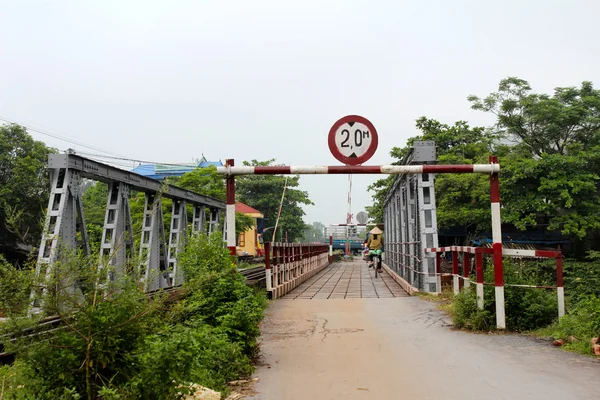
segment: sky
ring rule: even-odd
[[[330,153],[326,138],[333,123],[347,114],[359,114],[372,122],[379,133],[379,147],[366,166],[392,163],[391,148],[404,146],[408,138],[419,134],[414,121],[423,115],[450,124],[461,119],[482,127],[494,124],[493,116],[469,109],[468,94],[484,96],[496,90],[500,80],[512,75],[528,80],[535,91],[551,93],[554,87],[579,85],[585,79],[600,86],[600,2],[596,0],[406,1],[398,0],[208,1],[140,1],[0,0],[0,117],[89,146],[83,147],[31,131],[33,137],[57,148],[157,162],[188,163],[204,155],[210,160],[268,160],[287,165],[342,165]],[[345,175],[303,176],[300,181],[315,205],[305,207],[305,222],[340,223],[346,222],[348,181]],[[354,215],[372,202],[366,187],[381,176],[354,175],[352,195]],[[135,163],[120,161],[125,168]]]

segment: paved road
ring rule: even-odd
[[[381,298],[307,299],[291,296],[272,303],[263,324],[262,360],[255,375],[258,379],[255,400],[404,399],[430,400],[505,399],[538,399],[551,400],[600,399],[600,362],[558,350],[543,342],[524,336],[472,334],[451,330],[446,316],[435,309],[435,305],[414,297]]]

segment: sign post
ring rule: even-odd
[[[345,164],[354,166],[362,164],[371,158],[377,149],[378,143],[378,137],[376,129],[371,122],[362,116],[354,115],[348,115],[336,121],[329,131],[328,139],[328,143],[331,153],[336,159]],[[348,196],[348,211],[346,223],[352,224],[351,201],[352,175],[348,174],[349,183]],[[346,255],[350,256],[349,225],[346,228]]]

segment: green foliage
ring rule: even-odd
[[[564,264],[564,277],[565,293],[567,297],[568,305],[575,306],[581,300],[593,296],[600,297],[600,252],[594,251],[590,251],[585,261],[566,260]]]
[[[527,81],[512,77],[501,80],[498,91],[483,98],[468,96],[473,109],[492,113],[497,116],[496,124],[488,129],[478,127],[472,128],[462,121],[449,126],[423,117],[415,122],[422,135],[408,139],[406,146],[393,148],[391,155],[401,163],[405,161],[414,140],[435,140],[439,164],[459,164],[486,163],[488,154],[496,154],[502,167],[501,175],[502,222],[512,224],[522,230],[540,225],[575,239],[591,238],[600,231],[600,197],[597,193],[600,189],[600,90],[595,90],[590,82],[583,82],[580,87],[556,88],[553,95],[534,93]],[[489,183],[485,176],[472,174],[461,175],[441,174],[436,177],[437,218],[439,229],[461,226],[473,234],[490,229]],[[368,189],[373,191],[374,205],[368,209],[372,218],[382,219],[383,198],[394,179],[386,178],[377,182]]]
[[[33,140],[24,127],[13,124],[0,126],[0,243],[4,246],[13,246],[17,243],[34,244],[39,243],[41,232],[41,223],[48,200],[49,192],[49,180],[46,165],[49,154],[56,150],[46,147],[42,142]]]
[[[452,299],[452,314],[455,327],[461,329],[470,329],[476,331],[489,331],[494,329],[495,325],[494,314],[487,309],[481,310],[477,309],[477,302],[476,293],[474,287],[470,287],[462,291]]]
[[[223,174],[217,174],[215,165],[195,170],[186,173],[180,177],[170,177],[168,183],[198,193],[224,201],[226,197],[225,178]],[[255,219],[245,214],[236,212],[236,237],[255,225]]]
[[[481,127],[471,128],[465,121],[460,121],[451,126],[444,124],[432,119],[421,117],[416,122],[416,127],[421,131],[421,135],[408,139],[407,145],[401,148],[394,147],[390,153],[398,161],[393,164],[404,164],[414,141],[427,140],[436,141],[438,164],[459,164],[488,163],[487,157],[494,151],[504,151],[502,146],[493,147],[497,136]],[[457,226],[466,226],[474,231],[478,231],[488,228],[490,224],[489,191],[489,180],[485,176],[473,174],[456,175],[450,174],[441,174],[436,177],[435,183],[437,206],[437,216],[438,226],[442,229]],[[373,192],[373,206],[366,208],[370,216],[377,222],[383,222],[383,205],[387,192],[394,181],[395,177],[389,176],[376,182],[367,188]]]
[[[140,358],[140,373],[131,379],[130,386],[139,399],[155,399],[174,398],[177,392],[186,391],[171,382],[177,382],[184,386],[189,382],[200,383],[204,386],[219,390],[226,390],[226,383],[239,377],[250,375],[253,369],[250,359],[243,354],[241,347],[238,343],[231,342],[225,334],[210,326],[204,325],[191,327],[179,324],[164,329],[159,333],[146,336],[143,343],[144,352]]]
[[[137,278],[128,276],[108,281],[109,266],[105,264],[99,269],[97,257],[86,257],[62,251],[60,259],[49,281],[34,282],[47,288],[49,293],[44,299],[45,313],[61,315],[63,323],[60,329],[48,332],[41,341],[24,335],[24,328],[35,324],[35,320],[13,318],[3,325],[5,332],[18,339],[6,349],[16,351],[17,359],[13,367],[0,370],[0,378],[5,380],[5,399],[153,399],[176,398],[178,393],[184,393],[194,383],[225,391],[227,382],[252,373],[251,356],[255,353],[258,328],[266,302],[264,294],[255,292],[244,284],[243,279],[236,271],[228,252],[223,246],[220,234],[216,233],[208,239],[205,235],[191,236],[180,260],[187,277],[182,300],[174,303],[165,295],[146,296]],[[2,289],[25,273],[0,262]],[[9,299],[3,292],[2,306],[12,310],[11,315],[22,314],[23,302]],[[12,290],[15,298],[25,298],[30,286],[25,282]]]
[[[236,229],[236,237],[239,237],[240,234],[250,229],[256,225],[256,219],[246,214],[236,212],[236,219],[235,223]]]
[[[225,201],[226,192],[225,187],[225,179],[224,175],[217,174],[216,167],[214,166],[210,166],[206,168],[199,168],[187,173],[180,177],[173,177],[169,178],[169,183],[198,193],[224,201]]]
[[[553,278],[548,272],[549,264],[545,267],[537,263],[517,263],[505,260],[504,266],[505,278],[505,303],[506,325],[508,330],[520,332],[532,330],[547,326],[557,318],[557,300],[555,292],[541,289],[518,287],[511,287],[510,284],[536,285],[550,285]],[[484,310],[479,310],[476,305],[476,297],[475,288],[473,285],[452,299],[452,312],[455,325],[459,328],[465,328],[478,331],[486,331],[495,329],[495,295],[493,286],[484,286]],[[493,282],[493,268],[489,267],[485,273],[485,282]]]
[[[82,199],[87,232],[91,250],[93,254],[99,254],[106,209],[108,193],[108,184],[101,182],[97,182],[89,181],[84,186],[84,192]]]
[[[324,235],[324,231],[325,227],[321,222],[316,221],[311,224],[307,224],[304,231],[303,235],[302,242],[308,243],[317,242],[324,242],[326,239]]]
[[[221,239],[219,235],[214,234],[209,238],[203,235],[191,237],[186,249],[180,256],[180,264],[186,277],[186,285],[189,289],[189,295],[182,303],[179,318],[187,324],[207,324],[226,334],[232,341],[241,345],[246,355],[251,356],[256,348],[256,339],[259,335],[258,324],[262,318],[266,300],[263,294],[259,294],[245,284],[243,276],[237,272],[227,249],[217,246]]]
[[[544,154],[558,154],[565,155],[569,153],[569,147],[574,144],[579,145],[585,150],[598,145],[600,138],[600,91],[594,89],[591,82],[583,82],[580,88],[570,87],[555,89],[554,95],[532,93],[528,81],[514,77],[509,77],[500,82],[498,92],[493,93],[482,99],[476,96],[468,96],[473,109],[494,113],[498,117],[497,126],[498,133],[512,138],[528,147],[531,153],[540,157]]]
[[[8,316],[13,317],[19,316],[24,314],[28,306],[29,296],[31,292],[32,275],[32,270],[28,269],[19,269],[10,264],[0,255],[0,311]]]
[[[372,184],[367,187],[367,191],[372,191],[374,192],[372,196],[373,202],[372,206],[366,206],[365,209],[369,216],[372,221],[376,223],[383,223],[383,209],[385,198],[389,189],[394,181],[396,177],[392,175],[388,175],[387,177],[380,179],[376,181]]]
[[[566,347],[578,352],[585,354],[590,354],[591,350],[590,341],[591,337],[600,337],[600,297],[592,295],[582,298],[570,311],[570,312],[550,327],[539,332],[544,335],[550,335],[557,339],[560,338],[566,339],[573,335],[577,340],[574,342],[567,342]]]
[[[503,170],[501,177],[503,204],[503,221],[515,224],[520,229],[534,225],[541,219],[547,222],[549,230],[559,229],[563,234],[582,239],[591,232],[600,230],[600,217],[597,212],[600,205],[600,198],[597,194],[600,187],[600,91],[594,89],[590,82],[583,82],[581,87],[556,88],[553,95],[533,93],[527,81],[511,77],[501,81],[498,91],[482,99],[475,96],[468,97],[473,109],[491,112],[497,116],[497,123],[494,129],[495,134],[513,140],[516,144],[506,156],[499,159]]]
[[[262,212],[270,226],[274,226],[277,219],[279,207],[285,184],[286,177],[279,175],[244,175],[236,178],[236,192],[240,201]],[[287,187],[278,227],[278,239],[285,232],[287,232],[289,242],[295,242],[303,236],[305,225],[302,218],[305,214],[301,205],[312,205],[307,192],[297,189],[299,185],[299,176],[290,176],[287,180]],[[249,162],[244,162],[244,165],[253,166],[265,166],[274,165],[275,159],[260,162],[256,160]],[[269,230],[264,235],[264,241],[270,241],[273,230]]]

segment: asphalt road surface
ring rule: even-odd
[[[554,348],[547,342],[520,335],[475,334],[452,330],[448,317],[436,309],[434,304],[415,297],[387,297],[380,298],[353,296],[324,298],[318,290],[312,298],[298,296],[303,287],[293,295],[273,302],[268,309],[262,328],[261,361],[254,376],[258,378],[254,400],[404,399],[431,400],[453,400],[538,399],[551,400],[600,399],[600,361],[576,355]],[[361,287],[366,286],[367,275],[361,270]],[[314,287],[319,275],[303,285]],[[357,265],[347,265],[356,272]]]

